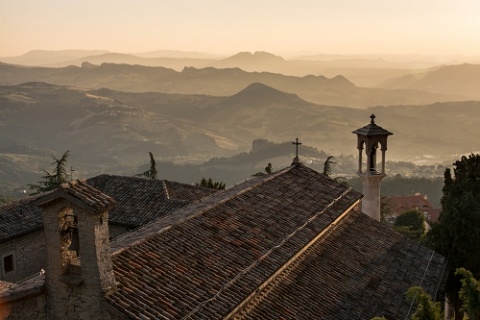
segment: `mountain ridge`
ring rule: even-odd
[[[180,72],[164,67],[152,67],[136,65],[104,63],[95,68],[93,64],[84,64],[80,67],[73,66],[57,68],[16,66],[0,62],[0,84],[13,85],[31,81],[37,81],[95,89],[107,87],[116,90],[135,92],[144,92],[151,91],[182,94],[200,94],[220,96],[228,96],[238,92],[252,83],[259,82],[263,83],[278,90],[297,94],[301,99],[317,104],[343,106],[362,108],[377,105],[423,104],[441,101],[462,100],[461,96],[426,93],[414,90],[392,90],[357,87],[343,76],[337,76],[330,79],[326,77],[310,75],[302,77],[286,76],[281,74],[266,72],[249,72],[236,68],[219,69],[211,67],[204,68],[186,67]]]
[[[386,82],[383,87],[390,89],[409,89],[414,88],[428,92],[437,93],[441,92],[449,94],[455,93],[463,96],[467,99],[480,99],[480,90],[477,89],[480,87],[480,64],[473,64],[465,63],[457,65],[445,65],[422,73],[410,75],[392,79]]]

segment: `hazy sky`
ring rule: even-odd
[[[228,54],[244,51],[267,51],[279,54],[287,52],[332,53],[346,54],[385,53],[404,53],[446,55],[454,54],[467,55],[480,55],[480,0],[258,0],[79,0],[0,0],[0,57],[19,55],[34,49],[60,50],[65,49],[100,49],[121,52],[141,52],[166,49]]]

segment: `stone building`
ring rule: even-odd
[[[42,207],[47,259],[46,270],[26,280],[0,284],[0,317],[11,319],[315,319],[370,319],[375,316],[384,316],[388,319],[405,319],[415,310],[415,304],[405,299],[405,293],[410,286],[421,286],[429,295],[442,300],[446,263],[442,256],[401,235],[359,210],[363,195],[303,165],[298,157],[290,167],[255,178],[226,190],[212,194],[110,240],[108,218],[120,201],[114,193],[108,195],[85,182],[78,181],[36,198],[33,203]]]
[[[165,216],[190,203],[216,192],[216,190],[163,180],[156,180],[108,175],[100,175],[87,180],[87,183],[106,194],[114,195],[117,205],[110,211],[109,228],[110,238],[114,238],[119,235],[144,225],[158,218]],[[16,282],[38,273],[45,266],[46,260],[45,239],[43,229],[42,211],[34,203],[38,196],[32,196],[0,207],[0,251],[1,265],[0,280]]]
[[[413,195],[399,195],[385,196],[381,198],[381,202],[387,209],[387,214],[386,219],[389,221],[394,221],[398,216],[406,211],[413,209],[416,209],[424,213],[425,221],[432,223],[437,221],[439,217],[441,209],[435,208],[431,202],[428,199],[427,195],[417,193]]]

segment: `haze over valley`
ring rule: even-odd
[[[338,160],[334,175],[355,175],[357,150],[352,131],[367,124],[373,112],[378,124],[394,133],[389,142],[388,160],[395,161],[388,174],[437,176],[460,155],[480,150],[477,139],[480,116],[480,36],[475,4],[461,1],[464,7],[445,2],[434,8],[421,4],[405,3],[389,5],[376,0],[363,5],[345,0],[335,4],[303,3],[297,9],[286,2],[266,1],[253,7],[210,1],[204,4],[181,1],[168,7],[154,2],[133,8],[124,4],[105,3],[75,4],[76,11],[52,0],[49,8],[36,3],[24,8],[10,1],[0,5],[0,35],[4,40],[0,46],[0,194],[16,197],[28,184],[38,182],[42,169],[49,169],[52,156],[71,150],[69,162],[77,179],[102,173],[132,175],[142,172],[148,162],[148,152],[152,152],[159,164],[159,177],[191,183],[210,176],[231,185],[247,179],[271,162],[275,170],[289,165],[294,155],[291,143],[297,136],[303,144],[299,154],[308,165],[320,168],[327,155],[334,155]],[[404,165],[411,162],[419,166],[430,166],[427,171],[406,170]],[[446,27],[441,19],[452,22]]]

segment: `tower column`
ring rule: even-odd
[[[372,114],[370,124],[352,132],[357,134],[357,148],[359,151],[359,162],[357,174],[358,174],[361,180],[364,197],[362,201],[362,212],[379,221],[381,220],[380,207],[380,186],[383,179],[386,176],[385,171],[385,155],[387,148],[387,140],[388,136],[394,134],[386,130],[375,124],[375,115]],[[363,170],[362,165],[362,152],[364,144],[365,145],[367,169]],[[377,166],[377,154],[378,148],[380,148],[382,157],[381,162],[381,171],[378,171]]]
[[[381,220],[380,203],[381,198],[380,193],[380,186],[382,181],[385,176],[384,174],[374,175],[369,175],[359,174],[362,184],[362,192],[364,195],[361,205],[362,211],[371,217],[379,221]]]

